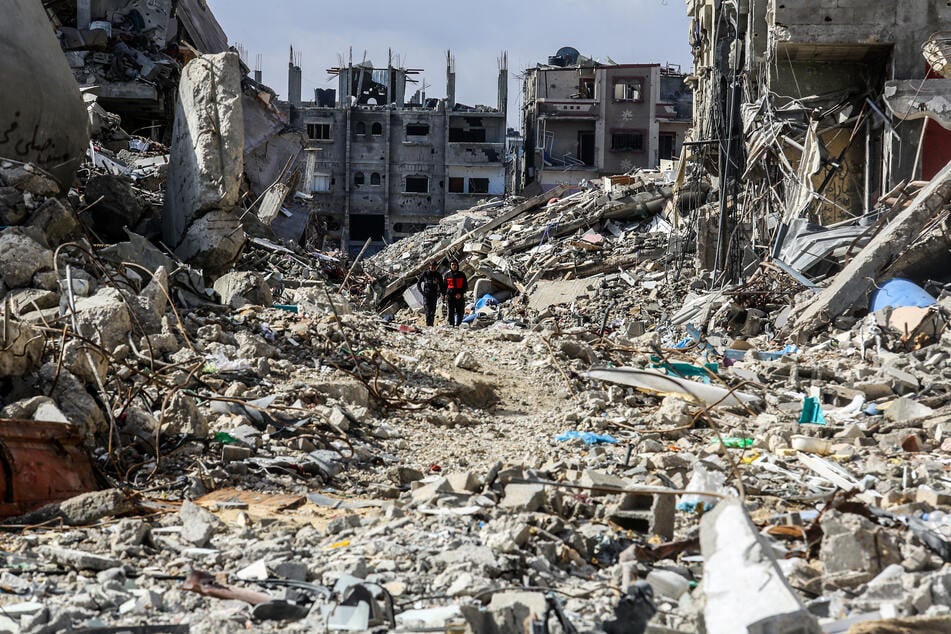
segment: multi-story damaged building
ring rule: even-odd
[[[827,225],[862,216],[899,183],[932,178],[951,158],[951,126],[947,114],[948,80],[939,78],[921,50],[938,31],[951,29],[951,4],[941,0],[897,2],[890,0],[800,0],[794,3],[774,0],[686,0],[696,70],[689,80],[695,91],[694,125],[684,174],[688,181],[701,165],[718,180],[719,203],[714,240],[699,240],[717,246],[709,266],[737,277],[742,258],[738,255],[751,242],[772,243],[772,255],[792,263],[803,243],[794,241],[812,220]],[[811,267],[816,258],[802,258],[794,268]]]
[[[422,70],[394,65],[391,58],[383,68],[367,62],[332,68],[327,71],[338,78],[338,89],[315,89],[314,101],[304,102],[301,96],[301,71],[292,54],[289,70],[289,100],[280,106],[287,114],[289,123],[307,134],[307,146],[300,160],[302,179],[298,189],[306,196],[312,196],[312,209],[328,221],[329,237],[338,238],[343,248],[359,247],[367,240],[388,242],[418,230],[452,212],[473,206],[481,198],[505,194],[505,169],[503,164],[506,131],[507,63],[504,53],[499,59],[498,98],[496,107],[464,105],[456,102],[454,59],[447,53],[447,96],[441,99],[427,98],[423,88],[407,96],[408,86]]]
[[[65,52],[67,61],[81,87],[96,94],[99,102],[107,111],[120,115],[125,129],[167,142],[170,135],[180,68],[198,53],[219,53],[229,50],[228,38],[204,0],[54,0],[43,3]]]
[[[623,173],[639,168],[656,168],[660,161],[678,156],[692,115],[692,96],[679,69],[652,64],[603,64],[582,56],[574,48],[564,47],[547,62],[526,70],[523,82],[522,130],[525,145],[519,177],[521,188],[536,182],[545,189],[563,183],[576,183],[583,179]]]

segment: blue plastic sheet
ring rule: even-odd
[[[555,441],[566,441],[580,439],[587,445],[604,444],[616,444],[619,442],[610,435],[602,434],[598,434],[591,432],[581,432],[576,430],[572,430],[561,433],[555,437]]]
[[[490,294],[485,294],[475,302],[472,313],[467,316],[463,319],[463,323],[470,323],[477,318],[477,311],[481,308],[488,306],[490,307],[500,304],[499,300]]]
[[[895,278],[883,283],[873,296],[869,311],[874,312],[887,307],[899,308],[908,306],[923,307],[931,306],[937,303],[936,299],[915,283],[903,278]]]
[[[826,420],[819,401],[816,397],[805,397],[799,420],[799,424],[813,424],[826,425]]]

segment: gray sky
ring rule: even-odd
[[[365,58],[385,67],[388,47],[404,66],[424,69],[428,97],[445,97],[445,50],[452,50],[456,63],[456,101],[469,105],[496,105],[497,60],[503,50],[509,53],[509,125],[518,126],[520,71],[546,60],[563,46],[573,46],[583,55],[606,62],[609,57],[616,63],[678,63],[685,72],[691,69],[687,19],[683,0],[490,0],[436,3],[430,0],[356,0],[333,2],[321,0],[207,0],[232,43],[246,48],[248,65],[253,68],[258,54],[263,55],[263,80],[285,99],[287,92],[287,68],[290,44],[301,53],[304,100],[313,99],[314,87],[336,87],[336,80],[330,81],[325,69],[345,63],[351,46],[355,63]],[[407,98],[418,87],[407,88]]]

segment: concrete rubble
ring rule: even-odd
[[[810,229],[789,238],[791,259],[774,258],[787,244],[742,254],[743,280],[731,279],[709,236],[718,223],[717,183],[703,160],[691,164],[692,183],[671,172],[640,171],[523,196],[490,199],[360,260],[323,249],[319,228],[285,240],[267,223],[275,217],[250,201],[283,198],[286,182],[259,155],[262,134],[295,141],[269,118],[265,87],[248,81],[236,55],[210,45],[165,79],[180,97],[168,144],[127,134],[124,117],[91,100],[92,151],[78,150],[75,174],[50,176],[40,165],[0,154],[0,427],[6,482],[0,560],[0,630],[24,633],[150,627],[164,631],[745,632],[946,631],[951,620],[951,335],[951,287],[939,261],[896,282],[895,262],[910,263],[918,245],[939,250],[949,209],[949,165],[928,180],[881,195],[871,207],[876,223],[851,225],[835,263],[806,263]],[[427,327],[412,287],[431,261],[442,269],[458,259],[473,288],[463,328]],[[172,2],[129,2],[112,26],[133,29],[148,52],[166,37]],[[175,16],[198,32],[194,3],[178,2]],[[105,62],[70,56],[75,71],[92,72]],[[92,33],[114,56],[120,40]]]

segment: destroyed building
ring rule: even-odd
[[[658,167],[660,160],[669,160],[678,156],[691,119],[692,95],[684,83],[685,76],[675,67],[652,64],[624,64],[602,63],[583,56],[571,47],[563,47],[545,63],[526,70],[523,80],[522,131],[525,144],[519,171],[520,189],[536,181],[543,189],[564,183],[630,172],[635,169]]]
[[[948,79],[939,76],[921,51],[932,36],[951,25],[951,8],[945,2],[927,1],[908,3],[878,2],[863,3],[814,1],[787,3],[768,0],[739,3],[687,0],[695,69],[689,80],[695,91],[694,127],[686,165],[703,165],[719,182],[719,214],[700,230],[712,252],[702,256],[708,269],[726,271],[736,280],[744,266],[756,261],[748,246],[772,241],[772,254],[801,272],[822,263],[842,242],[843,232],[856,238],[860,230],[843,228],[835,242],[830,233],[820,240],[806,224],[808,218],[828,227],[868,214],[878,200],[898,186],[933,178],[951,157],[951,138],[947,116]],[[811,251],[796,262],[794,252]]]
[[[951,632],[951,283],[945,278],[951,210],[951,161],[927,177],[942,147],[920,141],[939,129],[944,80],[919,78],[913,94],[889,88],[865,96],[872,125],[846,103],[809,109],[809,99],[748,90],[735,2],[718,2],[713,35],[722,72],[697,70],[712,92],[675,169],[636,169],[534,193],[482,200],[362,259],[321,251],[309,241],[277,244],[267,232],[297,203],[306,133],[282,122],[273,92],[248,76],[236,52],[195,55],[178,74],[170,146],[124,129],[120,117],[82,95],[40,1],[10,0],[12,20],[0,22],[0,73],[23,89],[0,94],[0,392],[0,631],[27,634],[66,632],[376,632],[684,634],[896,634]],[[868,209],[833,223],[828,216],[848,209],[822,185],[850,153],[832,154],[838,127],[873,148],[876,134],[917,137],[916,152],[894,149],[857,169],[900,180],[869,194]],[[425,327],[415,299],[420,271],[460,258],[472,284],[464,325]],[[951,75],[951,37],[919,34],[921,42],[894,43],[889,56],[916,50],[936,74]],[[947,29],[943,8],[919,2],[901,25],[926,18]],[[734,131],[723,89],[736,87],[740,123]],[[688,101],[661,73],[661,102]],[[406,124],[407,107],[382,116]],[[854,59],[848,79],[870,70]],[[185,239],[170,245],[155,227]],[[443,112],[446,144],[454,117]],[[331,111],[338,101],[315,95]],[[857,4],[826,0],[822,8]]]
[[[455,63],[451,53],[447,53],[447,97],[439,99],[427,96],[423,85],[411,95],[407,93],[423,69],[403,68],[389,58],[386,66],[376,67],[368,61],[328,69],[328,73],[338,78],[338,89],[315,89],[313,101],[302,102],[301,70],[291,51],[288,101],[279,103],[291,125],[307,134],[307,144],[300,162],[303,176],[299,190],[308,197],[315,212],[329,222],[328,237],[346,248],[358,249],[365,241],[388,242],[412,233],[460,209],[468,208],[481,198],[505,194],[504,161],[507,101],[507,62],[504,53],[499,60],[498,100],[495,106],[457,104]]]
[[[68,62],[80,86],[95,93],[103,108],[121,117],[126,130],[167,143],[171,134],[170,126],[176,101],[177,79],[182,65],[199,53],[220,53],[229,50],[228,38],[204,0],[55,0],[43,3],[60,38]]]

